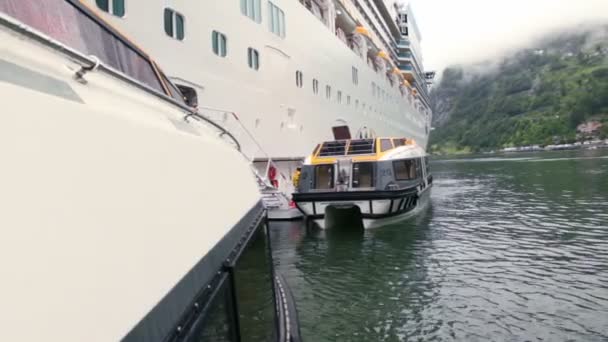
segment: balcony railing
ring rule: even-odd
[[[400,39],[402,40],[398,40],[396,44],[398,48],[399,47],[408,47],[410,46],[410,42],[408,40]]]

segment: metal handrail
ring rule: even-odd
[[[256,153],[261,152],[266,159],[266,163],[264,175],[260,175],[255,168],[252,167],[254,174],[268,186],[272,186],[269,182],[267,175],[271,165],[278,169],[278,166],[257,140],[254,135],[250,132],[240,120],[238,116],[235,112],[207,106],[198,106],[199,111],[206,110],[231,117],[237,124],[239,129],[244,132],[257,149],[252,152],[250,156],[241,150],[241,153],[253,164],[256,158]],[[284,174],[279,172],[281,177],[286,180],[289,179]],[[213,117],[205,116],[209,120],[213,122]],[[232,134],[237,134],[233,130]],[[199,114],[204,116],[202,112]],[[285,196],[286,199],[289,199]],[[220,124],[216,122],[216,124]]]

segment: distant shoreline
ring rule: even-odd
[[[601,140],[581,142],[577,142],[570,144],[559,144],[543,146],[538,145],[528,146],[523,146],[504,148],[497,152],[532,152],[549,151],[572,150],[588,149],[592,150],[600,148],[608,148],[608,139],[603,141]]]
[[[583,142],[578,142],[570,144],[561,144],[542,146],[539,145],[527,146],[510,147],[497,150],[475,152],[467,149],[461,150],[451,153],[429,153],[433,156],[458,156],[480,154],[516,153],[527,152],[546,152],[555,151],[578,150],[592,150],[608,148],[608,139],[603,141]]]

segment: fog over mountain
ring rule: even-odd
[[[579,134],[578,126],[583,123],[601,127],[594,135],[603,139],[608,137],[608,23],[601,25],[579,25],[552,32],[522,48],[510,50],[502,55],[482,62],[452,65],[442,71],[440,79],[430,93],[434,108],[433,125],[436,129],[431,134],[431,147],[435,152],[444,153],[486,150],[516,146],[539,145],[578,141],[589,137]]]
[[[500,57],[512,51],[526,47],[540,38],[560,30],[597,23],[608,22],[608,0],[580,0],[574,1],[552,0],[463,0],[459,1],[447,0],[410,0],[419,27],[422,33],[422,45],[425,69],[441,72],[445,67],[455,64],[469,64]]]

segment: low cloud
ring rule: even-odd
[[[608,0],[586,0],[572,1],[550,0],[522,0],[500,1],[474,0],[411,0],[418,24],[422,32],[422,45],[425,69],[440,71],[450,64],[472,64],[491,59],[496,59],[506,55],[517,49],[528,47],[546,35],[568,29],[579,28],[608,22]]]

